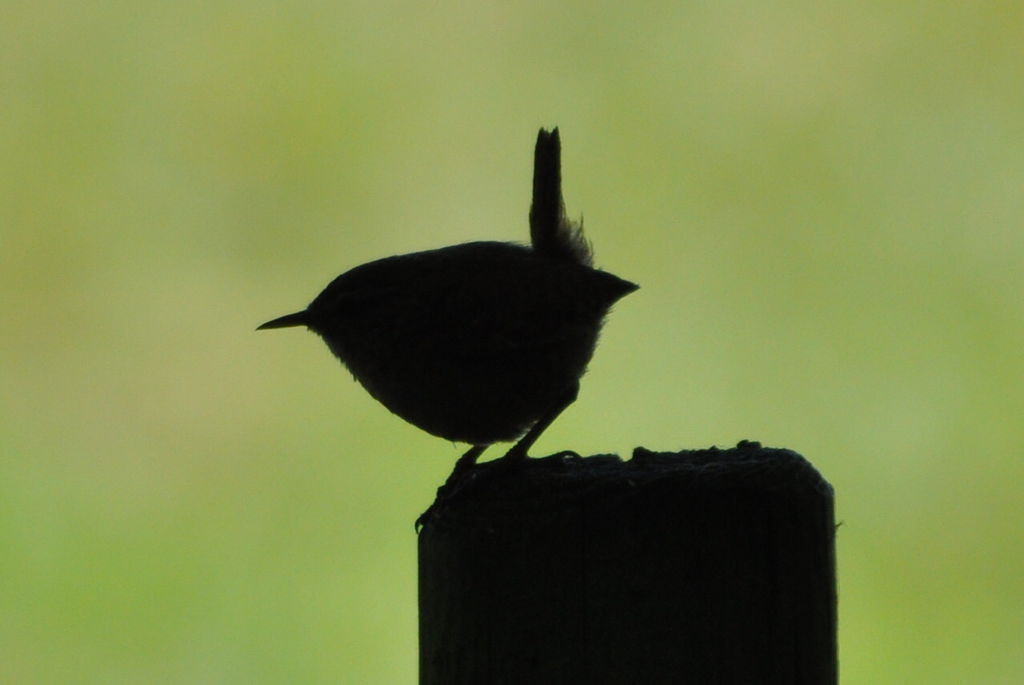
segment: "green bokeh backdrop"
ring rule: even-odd
[[[0,3],[0,293],[0,681],[14,683],[412,683],[416,672],[415,543],[412,524],[460,451],[393,418],[361,390],[314,337],[297,330],[255,334],[254,325],[307,303],[335,274],[371,258],[474,239],[525,239],[533,136],[541,124],[562,127],[568,209],[584,214],[599,264],[643,286],[615,310],[578,402],[546,433],[536,450],[620,451],[730,445],[745,437],[801,451],[835,484],[839,519],[841,658],[844,683],[1024,683],[1024,558],[1022,533],[1024,373],[1024,5],[1002,2],[450,2],[7,2]]]

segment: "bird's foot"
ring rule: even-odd
[[[451,503],[484,484],[492,481],[524,464],[527,458],[525,452],[519,451],[514,447],[504,456],[481,465],[474,464],[479,452],[472,456],[473,449],[460,459],[451,475],[438,490],[434,502],[416,519],[415,528],[418,534],[426,523],[437,518],[443,509]]]
[[[516,445],[500,458],[478,465],[475,459],[483,449],[473,448],[460,459],[452,473],[443,485],[438,489],[435,501],[415,521],[415,529],[418,534],[426,523],[437,518],[447,506],[475,489],[525,465],[528,458],[523,450]],[[584,458],[573,450],[565,450],[533,460],[547,462],[557,467],[567,467],[580,461]]]
[[[548,460],[564,465],[578,461],[584,458],[576,452],[571,450],[564,450],[559,452],[552,454],[542,458]]]
[[[486,448],[486,445],[475,445],[462,456],[456,463],[452,472],[448,477],[443,485],[439,487],[434,502],[417,519],[414,526],[417,533],[422,529],[426,522],[434,518],[443,506],[445,504],[470,481],[476,476],[472,473],[477,459]]]

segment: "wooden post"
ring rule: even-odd
[[[488,475],[496,461],[479,465],[475,482],[440,509],[419,535],[420,685],[663,685],[834,685],[837,681],[836,605],[832,487],[797,453],[744,441],[733,449],[654,453],[638,447],[630,462],[606,455],[579,459],[532,459],[514,469]]]

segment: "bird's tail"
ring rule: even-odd
[[[590,246],[583,235],[582,224],[568,220],[565,215],[561,186],[560,157],[560,140],[558,128],[550,130],[540,129],[536,143],[533,188],[533,197],[530,213],[531,242],[535,251],[556,259],[575,262],[589,266],[592,262],[592,254]]]

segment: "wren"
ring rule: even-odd
[[[577,397],[579,382],[594,352],[600,329],[612,305],[639,286],[592,266],[592,252],[579,223],[566,219],[561,189],[560,140],[557,127],[549,132],[541,128],[536,141],[532,205],[529,213],[531,245],[489,241],[473,242],[381,259],[358,266],[337,277],[304,310],[265,322],[257,330],[301,326],[316,332],[367,391],[393,413],[434,436],[473,445],[458,463],[456,472],[467,470],[490,443],[519,440],[505,455],[505,460],[521,460],[545,428]]]

